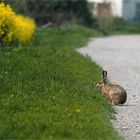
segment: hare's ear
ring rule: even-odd
[[[102,72],[103,76],[103,80],[104,82],[107,78],[107,71],[102,70],[104,71]]]

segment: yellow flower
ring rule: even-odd
[[[75,109],[75,112],[80,113],[80,109]]]
[[[34,21],[27,17],[21,16],[22,15],[17,15],[15,18],[15,27],[16,25],[15,29],[16,27],[15,33],[16,37],[20,42],[24,43],[28,42],[31,38],[33,33],[34,33],[36,26]]]

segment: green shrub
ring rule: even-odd
[[[98,24],[97,29],[98,30],[101,32],[105,35],[107,35],[111,33],[119,30],[119,31],[123,30],[123,29],[126,25],[127,23],[121,18],[117,17],[111,18],[113,17],[103,17],[105,18],[102,17],[98,18],[97,19],[97,26]]]
[[[138,23],[129,23],[123,20],[122,18],[116,17],[114,18],[110,17],[106,18],[108,17],[104,18],[97,18],[97,30],[101,32],[105,35],[116,34],[131,34],[140,33],[140,24]]]

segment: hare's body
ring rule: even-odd
[[[124,104],[126,102],[127,98],[127,94],[124,88],[119,85],[114,84],[106,83],[107,73],[107,71],[103,71],[103,80],[98,83],[97,86],[103,93],[109,100],[113,105]]]
[[[101,89],[103,93],[112,103],[112,104],[116,105],[120,104],[124,104],[126,102],[127,98],[127,94],[125,90],[121,86],[112,84],[104,84],[104,87],[103,85]]]

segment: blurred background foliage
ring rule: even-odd
[[[96,21],[93,17],[89,9],[89,6],[86,0],[4,0],[4,2],[10,4],[13,9],[18,13],[26,15],[31,17],[34,18],[38,26],[40,26],[49,23],[53,23],[53,26],[64,26],[70,23],[73,24],[78,24],[92,27]]]
[[[117,34],[131,34],[140,33],[140,24],[138,23],[130,23],[126,22],[123,18],[109,16],[111,17],[105,17],[93,16],[93,13],[92,15],[94,5],[87,2],[87,0],[0,0],[4,2],[5,3],[10,4],[14,11],[20,14],[22,14],[30,17],[34,19],[35,19],[36,23],[38,27],[59,27],[64,28],[73,25],[80,25],[92,28],[104,34],[104,35]]]

